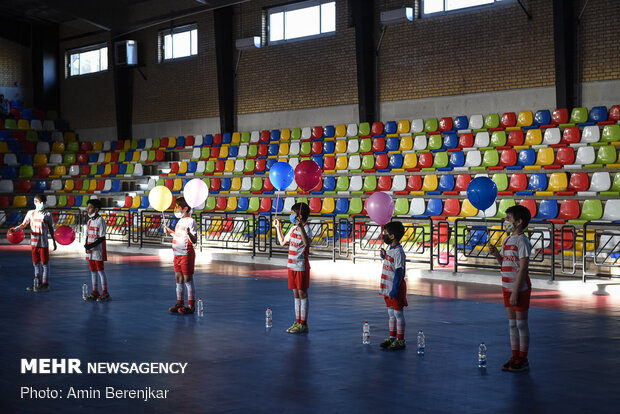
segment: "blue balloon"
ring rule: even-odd
[[[495,202],[498,192],[496,184],[488,177],[478,177],[470,182],[467,188],[467,198],[473,206],[480,210],[486,210]]]
[[[270,167],[269,174],[269,178],[272,184],[276,189],[281,191],[285,189],[290,186],[294,179],[294,170],[288,163],[284,162],[277,162]]]

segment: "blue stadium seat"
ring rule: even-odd
[[[528,148],[529,149],[524,149],[519,152],[517,164],[519,166],[533,165],[535,163],[536,159],[536,154],[534,149]]]
[[[279,141],[281,136],[281,133],[279,129],[275,129],[270,131],[270,141]]]
[[[3,129],[1,130],[0,131],[0,141],[8,141],[12,140],[12,134],[10,130]]]
[[[98,153],[90,153],[88,158],[88,162],[91,163],[96,163],[98,160]]]
[[[272,203],[271,212],[274,213],[278,213],[282,212],[284,204],[284,200],[280,197],[277,197],[272,199]]]
[[[546,110],[539,110],[535,113],[534,120],[534,125],[538,126],[547,125],[551,124],[551,115],[550,111],[545,109]]]
[[[464,166],[465,161],[465,157],[463,152],[461,151],[457,151],[459,152],[453,152],[450,154],[449,163],[449,167],[460,167]]]
[[[36,180],[34,184],[31,191],[36,193],[43,192],[47,190],[48,190],[48,181],[46,180]]]
[[[239,197],[237,201],[237,211],[240,212],[246,212],[249,206],[249,201],[247,197]]]
[[[276,143],[271,143],[273,144],[269,144],[268,151],[268,156],[277,156],[279,151],[279,145]]]
[[[277,159],[275,158],[268,158],[266,161],[266,169],[267,171],[271,169],[271,168],[277,161]]]
[[[208,134],[204,136],[203,143],[203,148],[204,146],[208,146],[210,147],[213,143],[213,136],[212,134]]]
[[[548,185],[547,178],[546,174],[542,173],[535,173],[530,176],[528,187],[528,190],[533,191],[546,191]]]
[[[74,207],[78,207],[82,205],[83,197],[82,195],[76,195],[74,199],[74,203],[73,205]]]
[[[384,134],[396,134],[397,132],[397,123],[394,121],[390,121],[384,124]]]
[[[17,158],[20,165],[32,165],[33,163],[33,156],[32,154],[20,153]]]
[[[149,201],[148,196],[142,196],[141,199],[141,203],[139,207],[141,209],[145,209],[149,208],[150,204]]]
[[[437,198],[430,198],[427,203],[426,210],[423,216],[438,216],[442,214],[443,210],[443,204],[441,199]]]
[[[239,147],[235,145],[231,146],[230,146],[228,150],[228,158],[234,158],[238,156],[238,151]]]
[[[548,199],[542,199],[539,205],[537,216],[534,218],[539,219],[553,219],[557,217],[558,213],[558,205],[556,200]]]
[[[231,179],[229,178],[222,178],[221,181],[220,187],[220,191],[229,191],[231,187]]]
[[[126,174],[127,168],[127,164],[123,163],[120,163],[119,166],[119,170],[117,175],[122,175]]]
[[[140,149],[144,149],[146,144],[146,140],[144,139],[139,139],[138,141],[137,148]]]
[[[607,108],[604,106],[596,106],[598,107],[593,107],[590,111],[589,117],[589,121],[594,123],[607,121],[608,117]]]
[[[121,192],[122,186],[121,188],[121,183],[118,179],[114,179],[112,182],[112,186],[111,187],[110,192]],[[126,166],[127,165],[123,164],[124,165]],[[119,171],[120,173],[120,168]]]
[[[331,140],[328,140],[323,142],[323,153],[326,154],[333,154],[335,150],[335,141]]]
[[[312,159],[318,164],[320,168],[323,168],[323,157],[320,155],[316,155],[312,156]]]
[[[103,175],[105,171],[105,164],[99,164],[97,167],[97,175]]]
[[[453,175],[451,174],[444,174],[440,176],[440,177],[437,190],[441,192],[450,191],[454,189],[455,184],[455,180]]]
[[[183,136],[178,136],[176,139],[176,144],[175,148],[180,149],[185,148],[185,137]]]
[[[336,186],[336,180],[334,176],[328,176],[324,178],[322,191],[334,191]]]
[[[32,109],[24,108],[21,113],[21,118],[24,119],[28,120],[32,120],[34,116],[33,113]]]
[[[331,125],[327,126],[325,126],[323,130],[323,138],[333,138],[335,134],[335,127]]]
[[[338,215],[339,214],[347,214],[349,209],[349,200],[346,198],[337,198],[334,213]]]
[[[389,152],[394,151],[398,151],[400,146],[400,143],[399,138],[395,137],[391,137],[387,139],[386,144],[386,150]]]
[[[468,128],[468,120],[467,116],[458,116],[454,118],[454,129],[459,130],[469,129]]]
[[[403,164],[403,158],[401,153],[397,153],[395,154],[391,154],[389,160],[389,165],[391,169],[398,169],[402,168]]]
[[[197,163],[194,161],[189,161],[188,164],[187,170],[187,174],[194,174],[196,171],[197,167]]]
[[[443,148],[446,149],[452,149],[457,147],[458,143],[458,138],[456,134],[457,133],[446,133],[445,135],[444,133]]]
[[[229,132],[222,134],[222,144],[230,144],[232,140],[232,134]]]

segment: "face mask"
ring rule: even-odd
[[[39,211],[44,209],[45,208],[45,204],[43,203],[35,203],[35,209]]]
[[[290,220],[293,225],[296,225],[297,223],[297,218],[296,214],[290,214]]]
[[[96,213],[91,213],[93,214],[88,214],[88,217],[92,219],[93,218],[96,216]]]
[[[511,233],[515,230],[515,225],[508,221],[505,221],[504,224],[504,228],[506,232]]]
[[[383,234],[385,235],[382,236],[383,238],[384,243],[389,244],[393,243],[392,242],[392,239],[387,235]]]
[[[183,218],[184,215],[183,212],[179,211],[175,211],[174,214],[175,217],[179,219]]]

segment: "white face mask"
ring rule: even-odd
[[[174,214],[175,217],[179,219],[183,218],[184,214],[183,212],[179,211],[175,211]]]
[[[92,219],[93,218],[95,217],[96,213],[91,213],[93,214],[88,214],[88,217]]]
[[[39,211],[44,209],[45,208],[45,204],[44,203],[36,202],[35,205],[35,209]]]
[[[506,232],[511,233],[515,230],[515,228],[514,224],[508,221],[504,221],[504,228]]]

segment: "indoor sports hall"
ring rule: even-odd
[[[620,375],[620,117],[620,7],[616,0],[175,0],[71,1],[0,0],[0,312],[0,410],[7,413],[157,413],[389,412],[456,413],[523,412],[540,413],[617,412]]]

